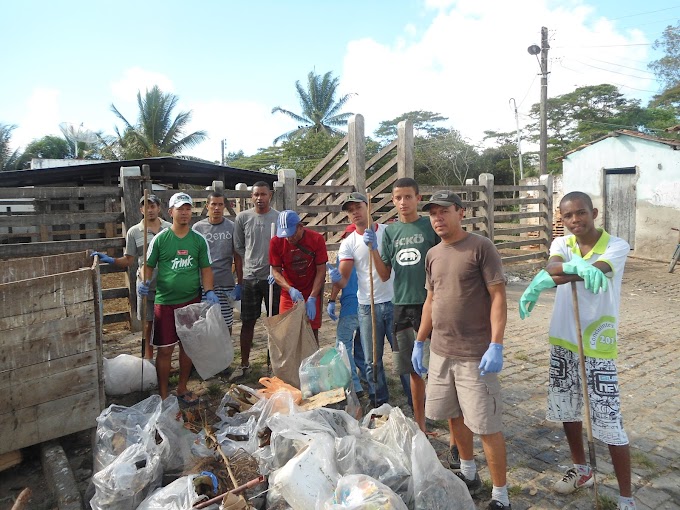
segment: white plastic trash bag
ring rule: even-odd
[[[176,330],[185,351],[192,361],[199,375],[205,380],[226,369],[233,361],[234,351],[228,327],[222,316],[219,304],[210,304],[206,302],[202,302],[188,305],[175,310],[175,316]]]
[[[157,376],[155,367],[150,361],[127,354],[121,354],[112,359],[103,358],[103,365],[105,388],[106,394],[111,396],[124,395],[137,391],[148,391],[157,387]],[[142,372],[143,374],[143,385],[142,382]]]
[[[299,370],[300,386],[304,399],[322,392],[338,388],[350,389],[351,375],[349,361],[344,350],[344,344],[339,344],[338,348],[334,347],[324,347],[302,361]]]
[[[207,497],[198,495],[195,489],[193,481],[198,475],[190,475],[179,478],[166,486],[158,489],[145,499],[137,508],[137,510],[186,510],[190,509],[198,502],[207,499]]]
[[[334,496],[325,503],[324,510],[363,510],[368,509],[393,510],[409,510],[406,505],[390,488],[367,475],[359,474],[343,476],[338,482]]]

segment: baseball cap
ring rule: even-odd
[[[368,204],[368,200],[367,200],[366,196],[358,192],[353,192],[348,195],[348,198],[344,201],[342,206],[342,210],[346,210],[346,206],[351,203],[362,202]]]
[[[161,201],[160,200],[157,196],[153,194],[149,194],[147,197],[147,201],[156,203],[157,205],[161,205]],[[139,202],[140,206],[144,204],[144,197],[141,197]]]
[[[427,211],[432,205],[438,205],[444,207],[448,207],[454,205],[464,209],[465,208],[461,199],[457,194],[449,190],[442,190],[436,192],[431,196],[429,200],[423,207],[423,211]]]
[[[169,208],[175,208],[185,204],[190,204],[193,208],[193,201],[191,197],[187,194],[183,192],[173,194],[169,202]]]
[[[276,235],[280,238],[287,238],[292,236],[295,234],[297,226],[300,222],[300,218],[296,212],[292,210],[285,210],[280,212],[277,221],[277,230]]]

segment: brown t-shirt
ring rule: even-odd
[[[492,242],[487,238],[474,234],[468,234],[464,239],[451,244],[441,243],[430,249],[426,257],[426,289],[433,292],[432,311],[433,330],[431,337],[431,350],[440,356],[462,360],[479,360],[486,351],[491,340],[491,325],[490,318],[491,300],[486,285],[505,284],[505,280],[500,255]]]

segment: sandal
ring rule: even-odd
[[[193,406],[198,404],[200,400],[200,397],[196,395],[191,391],[187,391],[187,392],[181,395],[177,393],[177,397],[180,402],[187,406]]]

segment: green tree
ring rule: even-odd
[[[274,144],[291,139],[305,136],[310,133],[325,133],[329,135],[340,135],[344,133],[339,129],[345,127],[352,113],[339,113],[354,94],[345,94],[336,101],[336,95],[340,80],[329,71],[322,76],[311,71],[307,78],[307,90],[302,86],[300,81],[296,81],[296,89],[302,110],[300,115],[277,106],[272,109],[272,113],[282,113],[299,123],[298,127],[279,136],[274,140]]]
[[[73,148],[66,139],[56,136],[48,135],[35,140],[28,144],[18,161],[18,168],[29,168],[31,160],[35,158],[42,159],[73,159]]]
[[[134,125],[127,120],[112,103],[111,110],[125,125],[122,134],[116,126],[118,150],[111,148],[112,153],[119,155],[120,159],[132,159],[149,157],[172,156],[178,156],[185,150],[195,146],[207,139],[206,131],[196,131],[189,134],[185,134],[191,119],[191,111],[179,113],[173,117],[173,113],[178,101],[178,97],[170,93],[163,93],[157,85],[142,96],[141,91],[137,93],[138,113],[137,120]]]
[[[680,21],[674,26],[670,25],[665,28],[660,38],[655,41],[653,45],[654,50],[661,49],[665,53],[662,57],[649,63],[648,68],[652,70],[663,85],[665,90],[676,86],[680,84]]]
[[[416,179],[424,184],[428,184],[441,186],[465,184],[466,179],[470,177],[478,156],[476,148],[461,136],[460,132],[450,129],[429,137],[415,137],[414,162]]]
[[[16,149],[12,152],[11,145],[12,130],[16,129],[16,125],[9,125],[0,123],[0,171],[8,171],[17,169],[17,163],[21,155],[20,150]]]
[[[441,114],[428,111],[417,110],[405,113],[391,120],[381,122],[374,133],[377,138],[391,140],[397,138],[397,128],[400,121],[411,120],[413,123],[415,136],[429,137],[441,135],[446,135],[449,130],[443,127],[434,124],[445,121],[449,118],[441,116]]]

